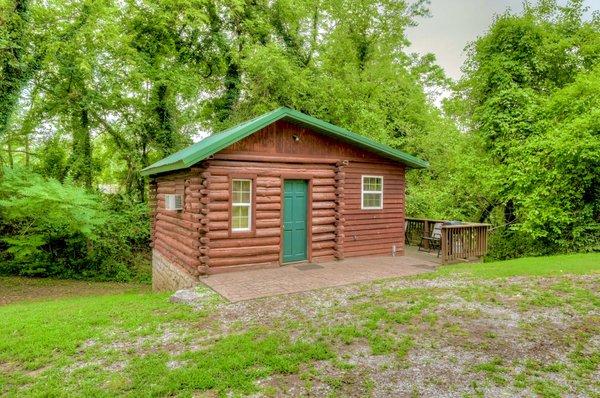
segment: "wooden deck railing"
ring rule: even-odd
[[[406,237],[410,245],[418,245],[421,241],[421,237],[426,236],[430,236],[435,224],[439,222],[444,223],[442,227],[442,235],[440,240],[441,250],[440,256],[443,263],[447,263],[454,262],[458,260],[469,260],[482,257],[487,253],[488,233],[490,226],[489,224],[469,223],[452,224],[442,220],[406,218],[407,226]],[[425,248],[428,248],[428,241],[423,241]]]

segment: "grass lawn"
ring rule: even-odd
[[[70,296],[58,281],[59,298],[45,299],[51,294],[37,295],[35,286],[19,290],[20,278],[0,278],[0,296],[13,297],[0,307],[0,396],[247,396],[441,396],[600,396],[600,254],[580,254],[490,263],[446,266],[435,273],[230,304],[208,290],[204,290],[205,301],[197,307],[169,303],[167,294],[152,294],[142,287],[121,285],[119,289],[106,285],[80,287],[82,295]],[[51,292],[52,281],[39,281],[37,288]],[[36,301],[25,301],[28,289]]]
[[[148,293],[152,290],[150,284],[133,283],[99,282],[43,278],[7,277],[0,276],[0,306],[7,304],[18,302],[47,300],[60,298],[110,294],[132,292],[144,292]]]

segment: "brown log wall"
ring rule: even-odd
[[[404,200],[405,180],[403,166],[390,163],[371,163],[351,162],[345,169],[344,199],[344,241],[343,250],[345,257],[352,257],[370,255],[391,255],[393,246],[396,245],[397,255],[404,255],[404,221],[405,217]],[[361,187],[363,175],[383,176],[383,210],[361,210]]]
[[[223,272],[225,268],[243,265],[254,266],[276,266],[280,265],[282,216],[282,184],[285,179],[304,179],[311,180],[312,190],[309,217],[312,221],[309,255],[315,261],[334,260],[336,239],[336,202],[334,166],[325,164],[302,164],[232,160],[220,159],[218,155],[210,163],[206,171],[210,174],[210,202],[208,210],[210,248],[207,253],[210,272]],[[251,178],[255,181],[254,206],[254,229],[250,232],[232,232],[230,226],[230,186],[232,178]]]
[[[149,199],[152,212],[152,246],[162,255],[171,262],[185,269],[189,274],[196,276],[202,271],[200,255],[203,218],[200,192],[202,185],[201,168],[192,168],[184,171],[156,177],[151,180]],[[165,210],[165,194],[184,194],[184,209],[180,211]]]

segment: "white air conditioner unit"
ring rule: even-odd
[[[183,210],[183,195],[179,194],[166,194],[165,197],[165,209],[168,210],[175,211],[179,210]]]

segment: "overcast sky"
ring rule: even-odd
[[[438,62],[445,70],[447,75],[454,79],[458,79],[461,74],[460,69],[465,59],[464,50],[466,45],[484,33],[492,22],[494,15],[502,13],[508,8],[515,12],[522,10],[523,0],[431,0],[430,8],[432,17],[419,20],[419,26],[408,29],[407,34],[412,44],[410,51],[424,54],[430,52],[436,55]],[[587,0],[583,2],[592,9],[600,10],[600,0]]]

